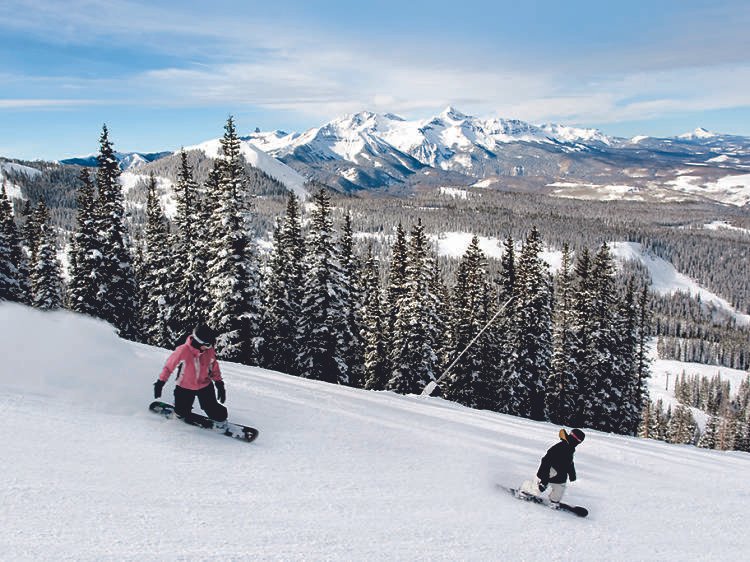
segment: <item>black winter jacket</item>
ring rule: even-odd
[[[550,448],[542,459],[537,475],[542,484],[555,483],[562,484],[566,482],[569,476],[571,482],[576,481],[576,475],[573,457],[576,448],[572,446],[565,440],[561,439],[562,440]],[[554,468],[556,474],[550,477],[550,469]]]

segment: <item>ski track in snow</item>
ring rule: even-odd
[[[169,351],[118,340],[105,323],[66,312],[46,313],[3,302],[0,306],[0,336],[12,352],[0,374],[4,471],[0,495],[0,540],[4,560],[62,560],[228,560],[745,560],[749,542],[741,530],[746,523],[750,455],[709,451],[589,431],[576,457],[579,481],[570,486],[566,501],[588,507],[592,514],[585,520],[520,501],[496,490],[496,484],[515,485],[533,475],[545,450],[557,441],[558,426],[469,409],[438,399],[356,390],[224,362],[230,419],[260,428],[260,437],[250,445],[147,412],[153,383]],[[164,398],[171,401],[172,381],[165,388]]]

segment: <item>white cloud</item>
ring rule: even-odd
[[[559,60],[553,51],[543,63],[520,54],[513,61],[471,45],[443,45],[439,37],[409,37],[394,46],[369,37],[353,43],[313,27],[295,28],[285,23],[233,17],[208,9],[196,17],[190,10],[148,3],[71,0],[67,2],[7,0],[0,10],[1,25],[40,36],[51,36],[62,42],[97,45],[101,41],[140,47],[170,56],[180,54],[181,63],[154,70],[134,70],[113,78],[14,76],[3,82],[15,84],[11,99],[0,101],[0,108],[43,107],[50,108],[99,103],[163,106],[215,105],[237,110],[249,106],[298,113],[317,120],[367,108],[420,117],[449,103],[476,114],[494,114],[537,122],[608,123],[649,119],[675,113],[750,106],[750,64],[743,61],[723,65],[695,53],[704,48],[700,41],[676,40],[681,49],[648,53],[645,46],[634,46],[629,51],[593,53],[576,60]],[[60,99],[78,91],[85,99]],[[718,40],[716,24],[705,31]],[[691,57],[704,63],[689,67],[687,60]],[[25,88],[31,100],[17,94]]]

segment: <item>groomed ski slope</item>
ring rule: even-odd
[[[0,338],[5,350],[0,377],[0,441],[3,451],[0,490],[0,558],[7,560],[530,560],[746,560],[750,542],[746,531],[749,495],[750,454],[716,452],[591,432],[576,456],[579,480],[569,488],[567,501],[590,508],[588,520],[517,500],[495,488],[497,483],[513,485],[534,473],[543,451],[557,441],[557,426],[459,407],[442,400],[354,390],[233,364],[224,364],[230,418],[261,428],[260,438],[250,445],[148,413],[153,383],[168,352],[117,339],[107,324],[66,312],[44,313],[17,305],[0,303]],[[171,380],[164,395],[171,398]]]

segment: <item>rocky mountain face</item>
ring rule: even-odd
[[[629,139],[610,137],[595,129],[568,127],[555,124],[534,125],[518,120],[475,118],[450,107],[436,116],[425,120],[409,121],[395,115],[364,112],[345,116],[303,133],[260,132],[244,137],[247,141],[305,175],[344,190],[386,190],[453,185],[488,187],[518,191],[534,191],[579,198],[658,200],[705,199],[740,205],[750,203],[750,138],[712,133],[703,129],[673,138],[636,137]]]

